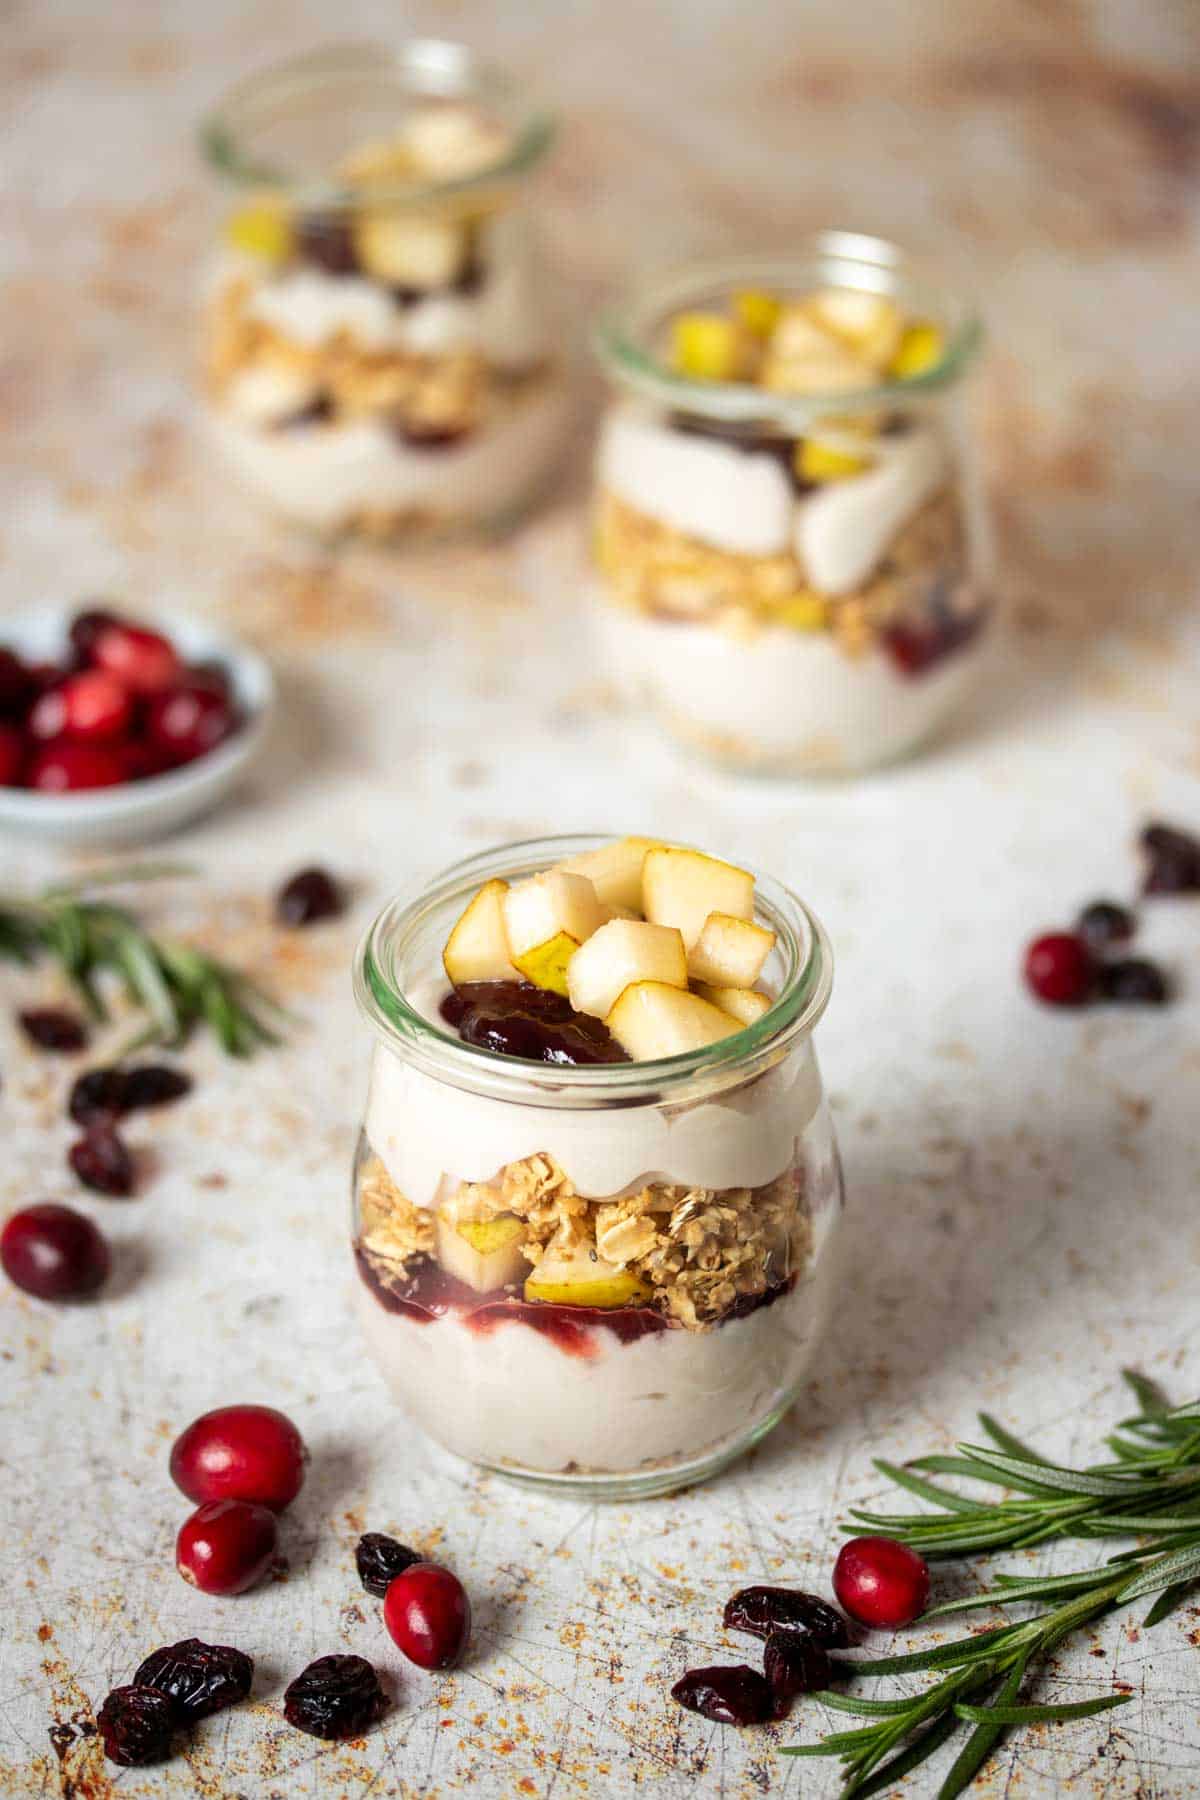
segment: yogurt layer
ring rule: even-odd
[[[359,1313],[370,1348],[395,1397],[436,1441],[469,1460],[539,1472],[632,1472],[642,1465],[685,1463],[734,1440],[792,1398],[826,1323],[835,1274],[832,1255],[817,1253],[811,1274],[774,1303],[702,1334],[672,1329],[623,1343],[602,1325],[591,1330],[593,1356],[566,1354],[555,1342],[519,1320],[507,1321],[481,1335],[452,1314],[423,1323],[387,1310],[356,1280]]]
[[[896,439],[879,440],[879,465],[860,475],[828,483],[802,501],[796,511],[795,547],[810,585],[823,595],[838,596],[852,593],[872,576],[899,531],[935,493],[947,476],[947,460],[939,438],[930,430],[918,430]]]
[[[276,431],[258,429],[215,411],[209,416],[216,443],[244,480],[280,511],[320,530],[334,530],[361,514],[422,513],[451,520],[466,516],[499,516],[522,502],[551,464],[569,418],[569,398],[563,383],[551,379],[491,424],[457,444],[424,448],[406,445],[378,420],[364,419],[342,426],[324,425]]]
[[[728,552],[767,557],[790,549],[795,501],[790,481],[775,455],[743,450],[675,429],[631,408],[614,411],[605,425],[600,442],[598,468],[600,481],[628,505],[680,531]]]
[[[593,611],[603,653],[615,680],[627,689],[649,695],[676,734],[719,760],[805,772],[853,770],[897,757],[931,735],[965,700],[976,679],[986,649],[982,638],[951,653],[942,664],[913,679],[896,670],[880,647],[851,659],[828,634],[771,627],[744,641],[703,623],[672,622],[634,614],[598,596]]]

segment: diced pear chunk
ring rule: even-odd
[[[486,1293],[514,1285],[523,1279],[529,1266],[519,1247],[525,1235],[525,1225],[513,1214],[503,1214],[489,1220],[452,1222],[439,1215],[436,1222],[437,1256],[443,1268],[477,1292]]]
[[[643,909],[649,922],[677,927],[689,951],[698,939],[710,913],[717,912],[748,921],[753,918],[754,878],[749,872],[696,851],[664,846],[659,846],[647,852],[643,867]]]
[[[781,303],[777,296],[763,289],[744,289],[735,293],[732,300],[732,309],[737,320],[753,337],[763,340],[768,339],[778,322],[781,310]]]
[[[892,376],[901,379],[910,379],[924,373],[938,362],[943,352],[944,338],[938,327],[930,323],[917,322],[911,325],[904,331],[889,371]]]
[[[735,1020],[698,995],[661,982],[643,980],[626,988],[605,1020],[609,1030],[633,1060],[648,1061],[703,1049],[740,1029]]]
[[[525,979],[537,987],[552,991],[566,997],[569,993],[568,968],[580,946],[575,938],[564,932],[559,932],[551,939],[525,952],[515,959],[518,971]]]
[[[486,882],[470,902],[451,932],[444,949],[443,960],[447,975],[455,988],[476,981],[501,981],[518,979],[519,973],[510,958],[501,902],[509,890],[506,882],[497,879]]]
[[[692,979],[726,988],[750,988],[759,977],[767,957],[775,942],[775,933],[748,920],[715,912],[709,915],[699,937],[688,954],[688,972]]]
[[[587,1251],[571,1256],[556,1252],[553,1243],[523,1285],[526,1300],[548,1303],[610,1309],[647,1300],[652,1296],[652,1288],[630,1271]]]
[[[684,990],[688,984],[688,963],[681,934],[673,927],[638,921],[612,920],[599,928],[572,957],[567,975],[569,997],[574,1010],[600,1018],[606,1017],[625,988],[635,982],[654,979]]]
[[[797,447],[794,457],[794,465],[799,476],[805,481],[819,483],[851,477],[862,473],[872,466],[869,458],[810,437],[804,439]]]
[[[385,211],[369,211],[359,215],[354,226],[354,242],[359,261],[368,274],[383,284],[433,290],[450,285],[459,273],[466,256],[466,240],[461,227],[451,220]]]
[[[889,296],[848,288],[832,288],[820,291],[810,302],[812,313],[820,324],[844,340],[855,353],[877,367],[884,367],[891,362],[901,342],[903,323],[900,310]]]
[[[647,851],[657,846],[659,840],[638,836],[628,836],[565,860],[560,866],[566,871],[582,875],[590,879],[601,901],[612,908],[627,908],[640,915],[642,907],[642,869]]]
[[[737,322],[722,314],[696,311],[677,315],[672,324],[672,359],[677,372],[696,380],[731,381],[738,377],[744,358],[744,346]]]
[[[750,988],[723,987],[697,982],[695,991],[720,1010],[738,1021],[743,1027],[755,1023],[770,1009],[772,1002],[768,996]]]
[[[276,265],[286,261],[294,249],[293,231],[287,212],[279,201],[267,198],[240,208],[231,214],[225,223],[225,238],[232,248]]]
[[[502,910],[511,959],[520,972],[537,985],[567,994],[566,968],[575,950],[607,920],[608,914],[587,877],[556,868],[511,886],[503,897]]]

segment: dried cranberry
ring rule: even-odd
[[[75,615],[69,628],[69,640],[77,662],[83,667],[93,662],[96,642],[102,633],[122,622],[118,615],[110,610],[95,607],[82,610]]]
[[[29,716],[28,729],[31,736],[41,741],[49,741],[64,735],[85,742],[108,742],[119,739],[129,730],[133,719],[133,707],[127,687],[113,675],[101,669],[90,669],[69,676],[62,684],[50,689],[39,698]]]
[[[278,1542],[278,1528],[275,1514],[267,1507],[240,1500],[217,1500],[198,1507],[181,1526],[176,1542],[176,1564],[179,1574],[202,1592],[215,1595],[234,1595],[245,1591],[264,1578],[274,1560]]]
[[[153,1687],[170,1698],[178,1724],[191,1724],[245,1699],[250,1692],[254,1666],[252,1658],[234,1647],[207,1644],[194,1637],[160,1649],[148,1656],[135,1671],[135,1685]]]
[[[34,753],[27,774],[27,786],[39,792],[53,794],[103,788],[120,784],[126,777],[127,771],[125,762],[116,746],[78,742],[62,739],[43,746]]]
[[[111,1265],[106,1239],[92,1221],[71,1208],[56,1203],[39,1203],[18,1211],[9,1218],[0,1234],[0,1264],[13,1284],[36,1297],[49,1300],[75,1299],[90,1295],[105,1283]]]
[[[287,880],[277,895],[276,910],[280,922],[289,926],[304,926],[340,914],[344,905],[342,893],[334,878],[324,869],[315,866],[302,869]]]
[[[1085,907],[1080,913],[1076,928],[1077,932],[1093,950],[1100,951],[1113,944],[1126,941],[1133,937],[1136,929],[1136,921],[1128,909],[1114,902],[1099,899]]]
[[[1026,982],[1034,994],[1047,1004],[1058,1006],[1075,1006],[1083,1004],[1091,995],[1096,970],[1090,952],[1082,938],[1073,933],[1047,933],[1034,940],[1027,948],[1024,967]]]
[[[1184,893],[1200,890],[1200,839],[1177,828],[1155,822],[1143,830],[1140,841],[1147,860],[1143,890],[1147,895]]]
[[[113,1197],[128,1197],[133,1193],[135,1184],[135,1165],[130,1151],[111,1124],[97,1120],[89,1126],[68,1152],[69,1164],[80,1182],[91,1190]]]
[[[1117,960],[1104,966],[1099,971],[1099,993],[1102,998],[1120,1004],[1164,1005],[1170,998],[1169,984],[1162,971],[1150,960],[1138,958]]]
[[[392,1581],[385,1596],[383,1612],[386,1629],[403,1653],[420,1667],[431,1670],[451,1667],[460,1659],[470,1635],[471,1606],[463,1585],[451,1571],[433,1563],[417,1561]]]
[[[169,1696],[153,1687],[132,1684],[115,1688],[106,1698],[96,1716],[96,1722],[106,1756],[114,1763],[124,1766],[143,1766],[167,1760],[176,1726],[175,1709]]]
[[[26,756],[26,739],[15,726],[0,723],[0,786],[9,787],[21,785]]]
[[[802,1630],[824,1648],[844,1648],[850,1643],[846,1622],[837,1610],[817,1596],[804,1591],[761,1585],[740,1590],[725,1604],[723,1623],[726,1629],[740,1631],[765,1639],[777,1630]]]
[[[379,1719],[387,1704],[374,1667],[361,1656],[336,1654],[319,1657],[288,1685],[284,1698],[284,1715],[291,1726],[320,1739],[341,1739],[361,1734]]]
[[[216,748],[234,730],[235,718],[228,702],[223,696],[202,685],[186,683],[167,689],[151,699],[145,725],[150,741],[173,763],[186,763],[195,760]]]
[[[21,1027],[31,1042],[41,1049],[57,1053],[76,1053],[87,1046],[87,1030],[79,1015],[68,1009],[47,1007],[19,1011],[18,1017]]]
[[[566,997],[527,983],[514,982],[469,982],[445,997],[440,1008],[442,1018],[456,1030],[463,1041],[498,1054],[561,1066],[578,1066],[625,1061],[627,1056],[600,1020],[575,1013]]]
[[[164,691],[179,679],[181,665],[177,654],[168,639],[159,633],[127,623],[116,623],[98,633],[93,648],[93,658],[96,664],[115,677],[133,693],[149,696]]]
[[[764,1673],[772,1691],[775,1717],[781,1718],[787,1715],[791,1701],[802,1694],[818,1691],[826,1686],[830,1677],[830,1664],[825,1648],[807,1631],[775,1631],[767,1638],[764,1653]]]
[[[124,1099],[123,1110],[127,1112],[153,1108],[172,1103],[188,1095],[193,1087],[192,1077],[183,1071],[166,1065],[154,1064],[134,1065],[123,1072]]]
[[[842,1548],[834,1565],[833,1584],[837,1598],[847,1613],[864,1625],[895,1630],[910,1624],[927,1608],[931,1576],[924,1559],[903,1543],[883,1537],[865,1537],[850,1540]]]
[[[338,214],[302,215],[296,223],[295,236],[297,253],[304,260],[330,274],[347,275],[357,273],[358,261],[350,219]]]
[[[437,450],[448,449],[462,443],[470,435],[472,427],[466,425],[444,426],[426,425],[402,418],[396,421],[394,428],[397,439],[406,447],[424,450]]]
[[[218,1408],[196,1419],[177,1439],[170,1454],[170,1475],[178,1487],[195,1502],[229,1499],[251,1501],[280,1512],[295,1498],[303,1484],[307,1452],[299,1432],[285,1414],[264,1405],[242,1404]]]
[[[982,613],[956,614],[945,611],[935,611],[922,623],[896,623],[883,631],[883,644],[897,670],[906,677],[915,678],[926,673],[948,656],[967,645],[977,635],[982,623]]]
[[[746,1665],[716,1666],[688,1671],[671,1689],[672,1696],[680,1705],[713,1721],[742,1726],[767,1722],[774,1714],[774,1702],[771,1688],[763,1675]]]
[[[73,1084],[68,1101],[68,1114],[77,1123],[85,1127],[113,1121],[125,1111],[126,1074],[121,1068],[111,1067],[88,1070],[80,1075]]]
[[[409,1568],[422,1560],[418,1554],[388,1535],[379,1533],[366,1533],[359,1539],[355,1556],[357,1572],[364,1589],[377,1597],[384,1598],[391,1583]]]

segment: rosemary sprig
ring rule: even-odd
[[[0,959],[29,965],[47,954],[58,963],[91,1017],[103,1021],[110,1017],[100,978],[115,978],[131,1003],[144,1014],[144,1023],[120,1054],[154,1043],[178,1047],[197,1026],[208,1025],[227,1054],[244,1058],[262,1045],[277,1043],[286,1015],[250,978],[219,960],[176,941],[150,935],[127,909],[91,895],[103,887],[179,871],[155,867],[102,872],[74,886],[55,886],[32,898],[0,892]]]
[[[924,1761],[963,1725],[973,1726],[939,1790],[938,1800],[952,1800],[966,1789],[1009,1730],[1031,1723],[1066,1723],[1122,1706],[1133,1696],[1120,1693],[1055,1705],[1021,1702],[1021,1685],[1069,1635],[1105,1614],[1151,1594],[1158,1595],[1143,1624],[1151,1627],[1169,1614],[1200,1579],[1200,1399],[1174,1409],[1144,1377],[1125,1374],[1141,1408],[1106,1441],[1114,1459],[1077,1470],[1041,1457],[984,1414],[979,1421],[989,1445],[960,1445],[956,1456],[928,1456],[901,1467],[884,1462],[875,1464],[891,1481],[940,1509],[938,1513],[885,1514],[856,1510],[851,1516],[874,1533],[899,1539],[928,1557],[944,1558],[1020,1548],[1066,1536],[1150,1539],[1094,1568],[1035,1577],[1000,1573],[987,1590],[931,1609],[926,1619],[1036,1600],[1043,1607],[1026,1619],[999,1625],[917,1652],[861,1660],[837,1659],[839,1676],[944,1672],[937,1683],[918,1696],[878,1700],[830,1691],[811,1696],[831,1709],[872,1721],[858,1729],[830,1734],[818,1743],[784,1749],[782,1755],[840,1757],[844,1766],[843,1800],[858,1800],[887,1788]],[[1006,1491],[998,1501],[967,1496],[927,1479],[929,1473],[965,1477]]]

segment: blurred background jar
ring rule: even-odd
[[[567,385],[556,291],[541,263],[527,201],[529,179],[553,139],[553,122],[512,79],[456,44],[415,40],[394,52],[373,47],[325,52],[288,61],[238,84],[205,122],[201,139],[226,201],[218,254],[206,285],[203,319],[203,383],[216,442],[244,485],[280,513],[327,536],[355,530],[383,538],[505,526],[526,509],[547,478],[567,423]]]
[[[840,232],[823,234],[791,256],[743,258],[699,265],[646,280],[599,323],[594,341],[614,391],[598,444],[593,542],[595,610],[606,661],[625,694],[653,704],[678,739],[729,767],[785,774],[849,773],[898,758],[935,734],[968,696],[984,655],[990,596],[986,534],[963,409],[963,383],[982,335],[973,314],[884,240]]]

